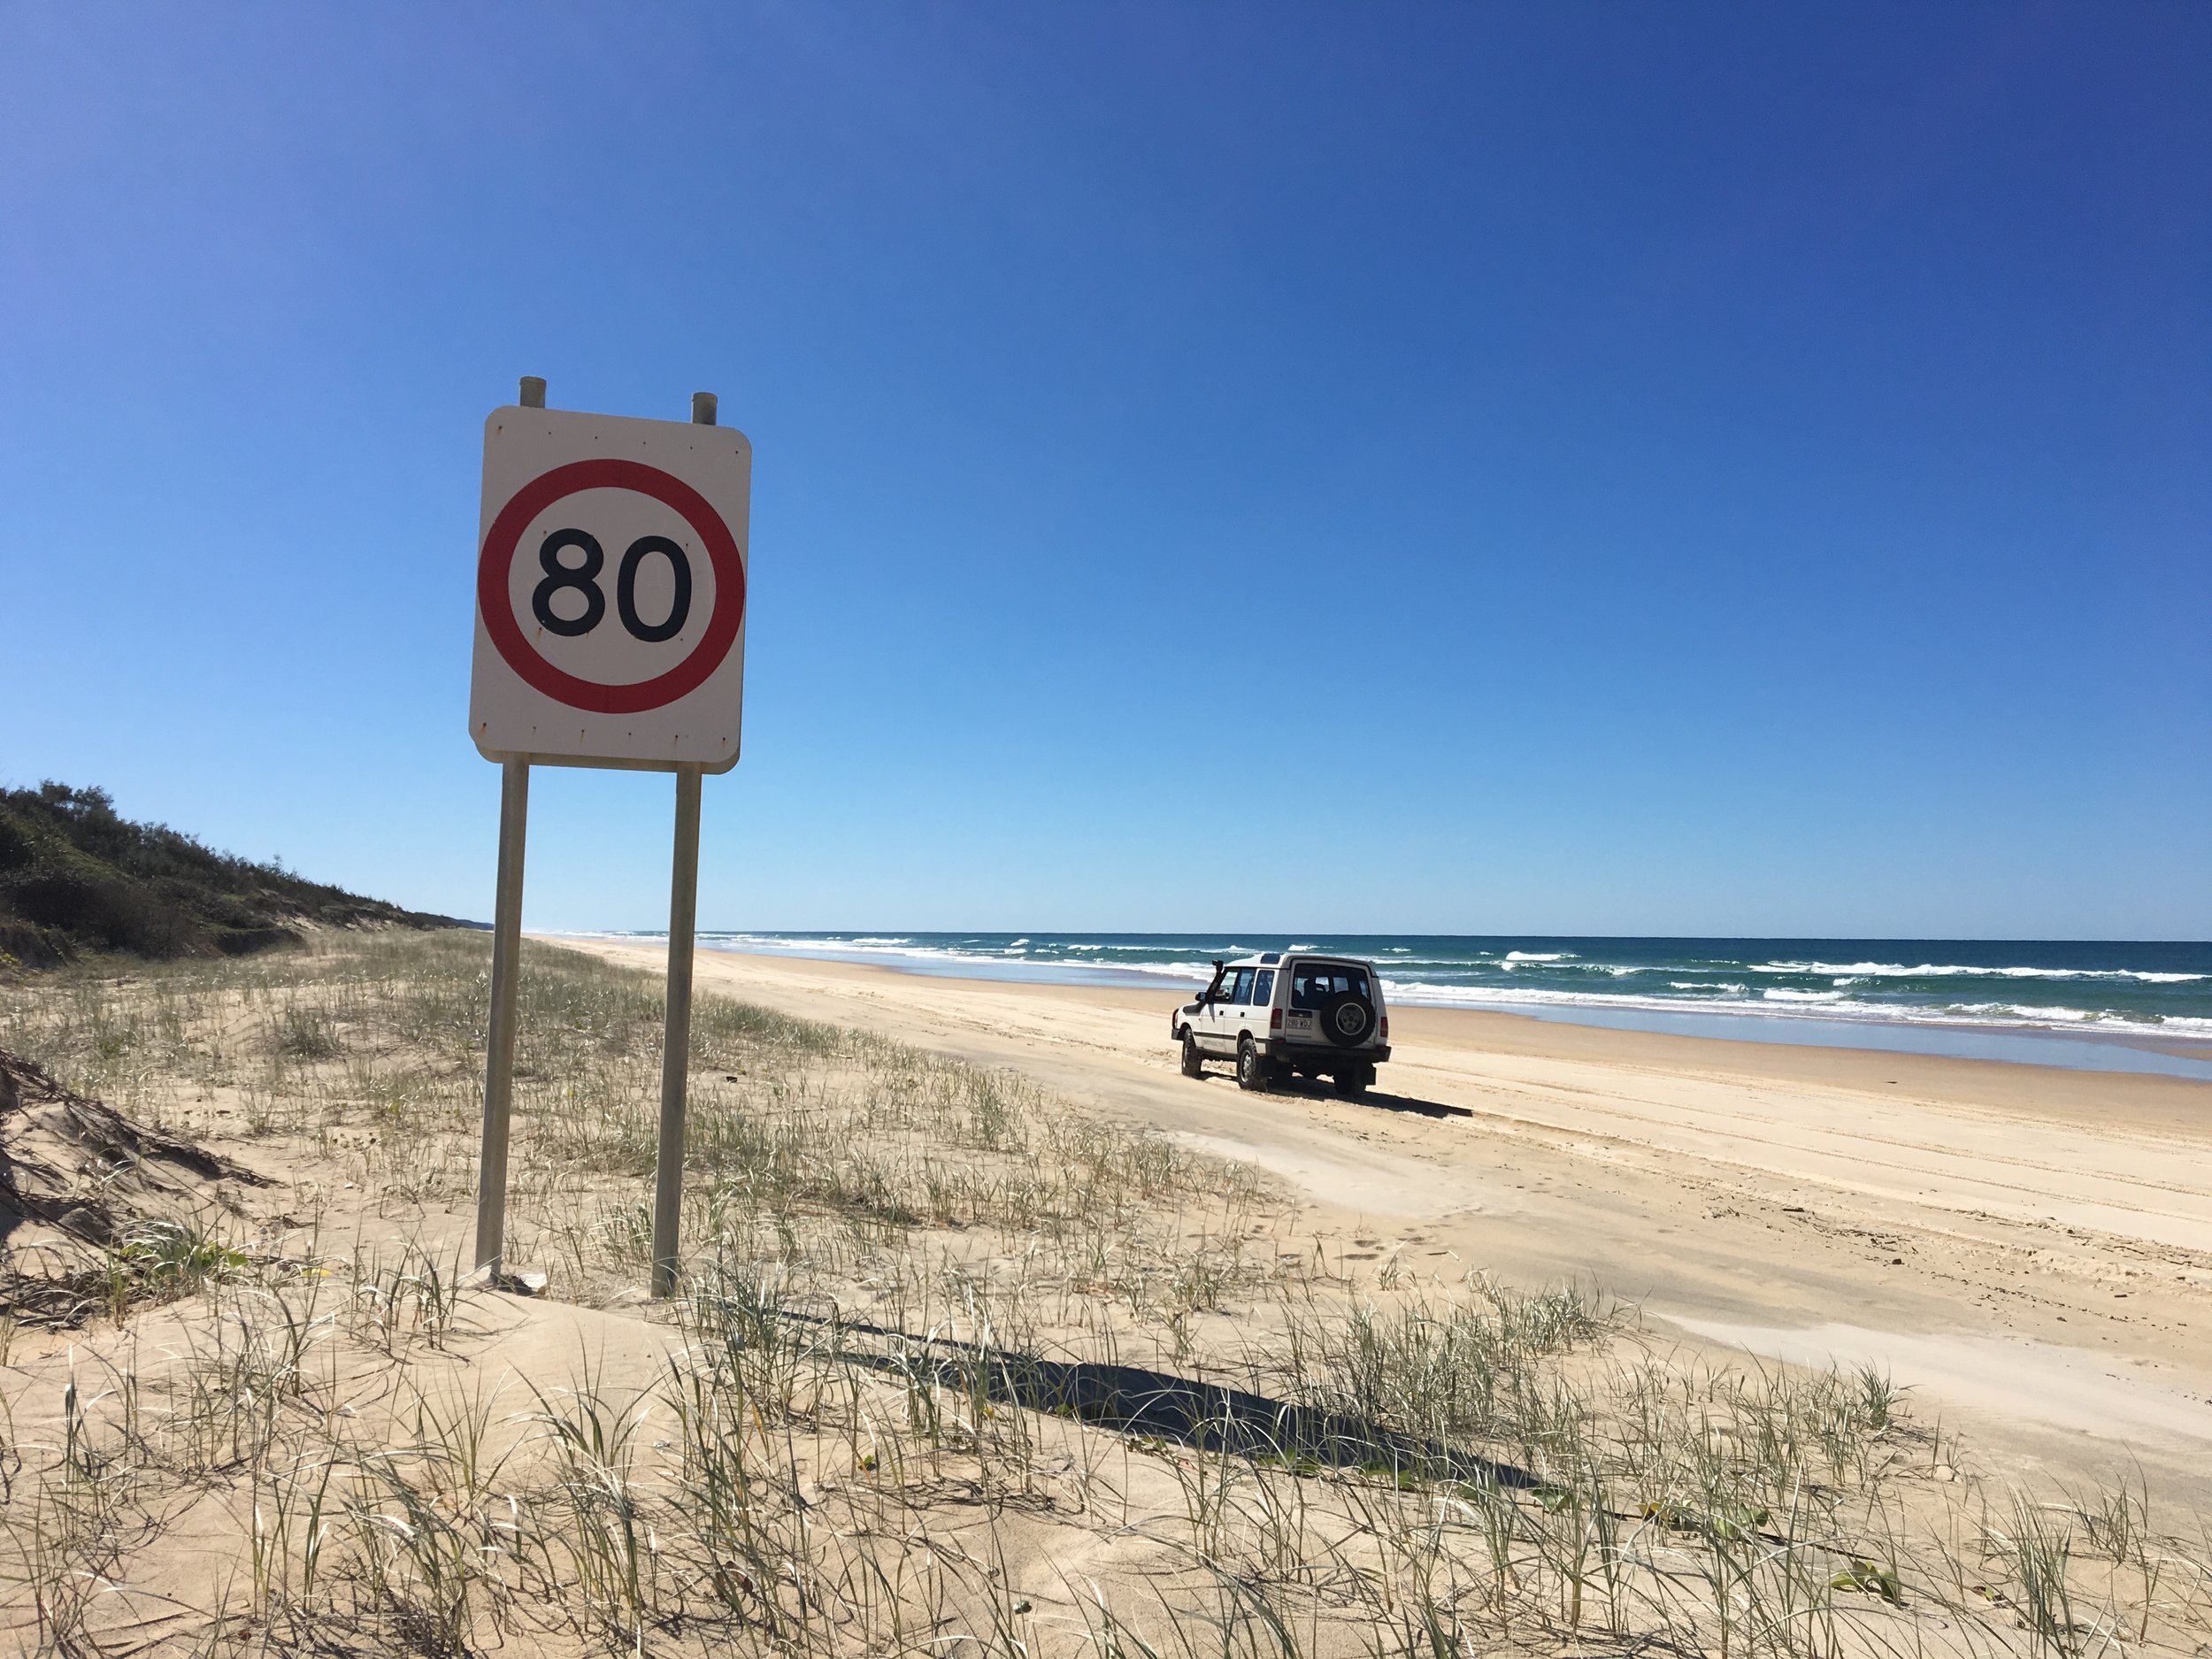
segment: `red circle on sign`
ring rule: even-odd
[[[634,461],[604,457],[565,465],[537,477],[515,494],[496,516],[485,539],[479,566],[479,611],[500,657],[531,687],[568,706],[602,713],[634,713],[664,706],[698,688],[725,661],[743,621],[747,596],[742,557],[730,532],[710,503],[695,488],[662,470]],[[515,618],[509,587],[511,562],[524,530],[548,506],[570,495],[594,488],[620,488],[648,495],[676,511],[701,537],[717,577],[714,608],[704,634],[678,664],[649,680],[609,685],[572,675],[555,666],[535,649]]]

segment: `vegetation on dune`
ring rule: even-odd
[[[119,817],[107,791],[46,781],[35,788],[0,790],[0,963],[48,968],[88,953],[119,953],[154,959],[242,955],[297,940],[302,925],[350,927],[394,925],[418,927],[456,926],[452,918],[420,914],[303,878],[273,864],[258,863],[212,850],[188,833]]]
[[[1569,1285],[1517,1291],[1406,1238],[1316,1236],[1265,1176],[1079,1110],[1022,1077],[706,995],[695,1011],[682,1295],[643,1302],[662,1008],[653,978],[551,947],[526,944],[509,1232],[513,1257],[550,1275],[543,1298],[486,1291],[465,1273],[488,954],[480,934],[322,934],[301,950],[0,983],[0,1040],[73,1090],[288,1176],[167,1230],[139,1225],[114,1247],[138,1292],[61,1339],[0,1326],[0,1630],[33,1652],[1218,1655],[1563,1654],[1773,1655],[2202,1654],[2212,1642],[2212,1546],[2126,1480],[2097,1493],[2019,1494],[1988,1482],[1878,1374],[1715,1366],[1664,1348],[1596,1294]]]
[[[119,1317],[129,1302],[195,1290],[209,1268],[244,1264],[242,1256],[210,1235],[207,1225],[179,1220],[205,1192],[226,1182],[264,1185],[252,1169],[114,1111],[58,1084],[42,1067],[0,1049],[0,1320],[69,1329],[102,1308]]]

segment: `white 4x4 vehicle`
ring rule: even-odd
[[[1199,1000],[1179,1008],[1171,1017],[1171,1034],[1180,1047],[1183,1074],[1199,1078],[1207,1057],[1233,1058],[1240,1088],[1263,1090],[1282,1076],[1328,1076],[1340,1094],[1355,1097],[1375,1082],[1377,1064],[1389,1059],[1388,1021],[1378,974],[1368,962],[1298,952],[1269,952],[1227,963],[1216,961],[1213,979]]]

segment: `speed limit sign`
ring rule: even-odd
[[[481,753],[503,764],[478,1196],[476,1263],[495,1285],[524,1283],[504,1271],[505,1190],[518,1010],[518,989],[529,776],[534,764],[669,770],[676,775],[666,1017],[652,1227],[653,1294],[668,1296],[678,1284],[692,972],[698,881],[702,773],[726,772],[739,758],[746,615],[751,447],[743,434],[717,426],[714,395],[695,392],[690,424],[545,410],[545,380],[523,377],[520,403],[495,410],[485,425],[470,732]]]
[[[718,426],[508,405],[486,421],[470,728],[477,748],[488,757],[556,764],[726,772],[740,751],[751,448],[742,433]]]

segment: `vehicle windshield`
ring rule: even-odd
[[[1294,964],[1291,1008],[1302,1010],[1318,1010],[1331,996],[1348,991],[1371,1002],[1374,998],[1366,970],[1344,964],[1300,962]]]

